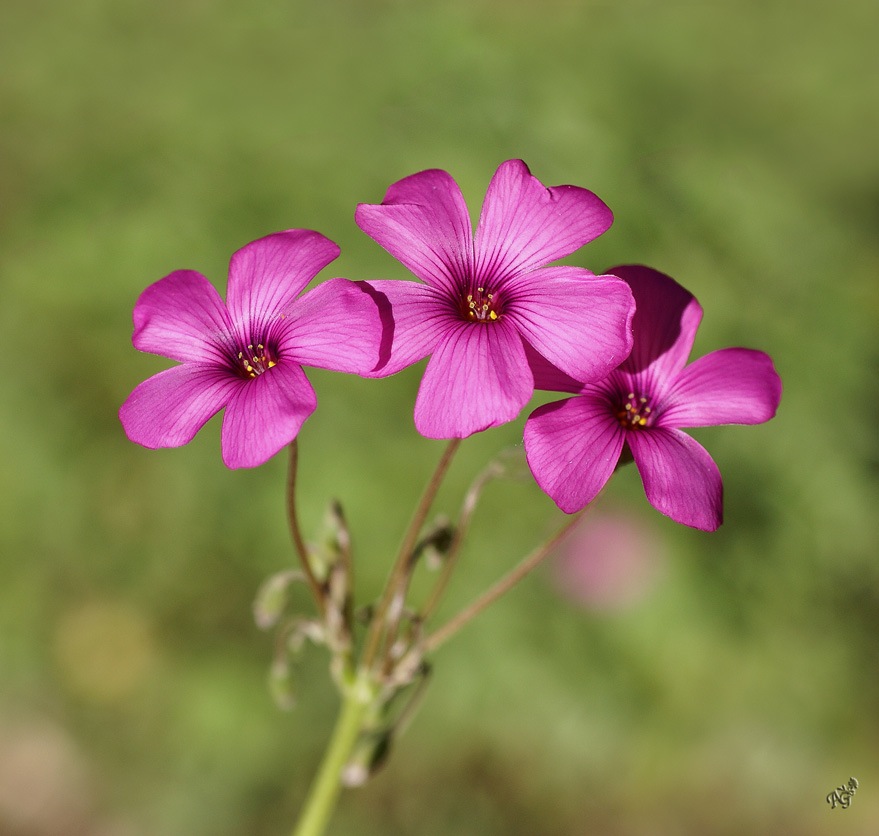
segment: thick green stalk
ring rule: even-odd
[[[333,733],[317,774],[311,786],[298,822],[291,836],[323,836],[336,805],[342,787],[341,774],[351,755],[373,701],[370,689],[358,688],[356,682],[354,687],[346,688],[343,693],[343,700]]]

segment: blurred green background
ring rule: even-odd
[[[726,478],[726,524],[713,536],[678,527],[649,508],[634,469],[620,473],[594,516],[618,525],[603,558],[626,557],[608,595],[574,601],[558,592],[551,566],[537,573],[439,652],[427,700],[384,771],[362,790],[345,793],[331,832],[335,834],[874,834],[879,832],[879,560],[876,553],[879,210],[878,8],[870,0],[724,3],[327,0],[320,3],[15,0],[0,12],[0,325],[7,371],[0,387],[0,829],[2,836],[287,833],[329,732],[337,704],[320,652],[309,653],[300,672],[298,709],[286,714],[274,706],[264,685],[273,641],[253,625],[250,604],[261,579],[292,562],[283,508],[284,455],[253,471],[227,471],[220,461],[217,419],[183,450],[147,451],[126,441],[115,413],[133,386],[169,363],[131,348],[131,308],[143,287],[178,267],[201,270],[224,292],[228,257],[255,237],[288,227],[315,227],[339,243],[343,254],[322,276],[405,277],[404,269],[355,227],[356,203],[379,202],[390,182],[427,167],[445,168],[457,178],[475,214],[497,164],[521,156],[545,184],[571,183],[594,189],[616,212],[612,230],[567,260],[598,271],[623,262],[644,262],[670,273],[697,295],[707,311],[695,352],[741,344],[771,352],[786,386],[780,414],[765,426],[700,431]],[[361,602],[377,594],[412,504],[443,447],[416,435],[411,414],[421,369],[379,382],[313,372],[320,406],[300,435],[302,524],[314,531],[331,496],[343,501],[354,532]],[[449,615],[560,524],[562,516],[534,485],[524,480],[488,490],[444,612]],[[521,420],[468,441],[456,461],[437,510],[454,511],[465,484],[495,453],[521,438]],[[849,810],[830,810],[824,796],[853,775],[862,785]]]

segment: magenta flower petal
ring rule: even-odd
[[[565,374],[541,355],[526,342],[525,346],[527,359],[534,378],[535,389],[576,394],[581,394],[589,389],[590,384],[584,384]]]
[[[708,531],[715,530],[722,522],[722,485],[719,470],[707,452],[679,428],[730,423],[760,423],[774,417],[781,395],[781,382],[769,357],[761,352],[737,348],[717,351],[685,367],[702,311],[693,296],[668,276],[646,267],[624,266],[613,270],[631,286],[637,308],[633,323],[634,342],[631,355],[604,379],[582,385],[532,350],[527,353],[537,387],[578,394],[573,399],[539,408],[525,423],[525,450],[538,484],[566,510],[578,508],[583,497],[594,493],[596,467],[589,456],[602,458],[607,445],[594,428],[602,420],[626,441],[638,466],[649,502],[664,514],[681,523]],[[576,417],[578,408],[586,416],[578,423]],[[602,479],[605,472],[600,466],[596,471]]]
[[[446,171],[428,170],[404,178],[389,188],[381,205],[359,204],[354,218],[360,228],[402,263],[417,277],[439,289],[454,290],[457,278],[472,273],[473,255],[472,227],[465,201],[457,184]]]
[[[722,522],[722,480],[716,464],[704,448],[692,438],[679,430],[655,427],[649,432],[631,432],[626,437],[641,476],[648,501],[659,511],[677,522],[705,531],[715,531]]]
[[[514,329],[498,322],[489,327],[460,323],[451,327],[429,361],[422,380],[415,406],[415,425],[421,434],[430,438],[463,437],[512,420],[517,416],[533,392],[533,379],[527,364],[521,339]]]
[[[503,163],[494,175],[484,201],[475,246],[466,206],[456,183],[445,171],[426,171],[393,184],[381,206],[360,204],[355,215],[359,226],[429,285],[429,290],[405,290],[384,282],[369,283],[391,302],[395,323],[391,346],[374,372],[375,377],[393,373],[431,353],[416,407],[416,426],[428,437],[458,437],[512,420],[533,392],[534,378],[526,349],[545,366],[557,361],[565,372],[590,380],[598,379],[621,362],[631,341],[628,329],[633,305],[628,289],[614,277],[596,278],[581,268],[543,268],[544,262],[566,255],[606,229],[613,220],[607,207],[589,191],[570,186],[546,189],[518,159]]]
[[[137,349],[184,362],[217,362],[221,357],[216,345],[216,334],[231,333],[232,325],[220,296],[209,280],[199,273],[191,270],[178,270],[147,287],[140,296],[134,308],[134,331],[132,342]]]
[[[683,428],[733,424],[758,424],[769,420],[776,415],[782,392],[782,384],[770,357],[763,352],[741,348],[730,348],[713,352],[693,362],[677,375],[664,397],[664,406],[658,424]]]
[[[233,254],[230,264],[227,294],[227,304],[230,315],[239,328],[246,330],[254,319],[263,320],[277,314],[284,313],[304,288],[318,273],[340,254],[338,246],[318,232],[302,229],[295,229],[269,235],[250,243]]]
[[[364,284],[337,278],[321,283],[298,299],[289,308],[289,322],[279,340],[279,348],[283,355],[297,363],[342,372],[365,374],[372,370],[378,362],[381,337],[381,327],[376,312],[376,303]]]
[[[651,268],[638,265],[625,265],[612,268],[607,272],[624,279],[630,286],[636,301],[636,311],[632,326],[635,336],[632,352],[622,366],[625,371],[642,376],[645,381],[666,380],[683,368],[690,353],[702,315],[702,308],[693,296],[670,277]]]
[[[129,440],[151,449],[182,446],[190,442],[200,428],[232,398],[238,390],[246,385],[243,380],[230,377],[209,364],[184,364],[159,373],[138,385],[121,407],[119,416]]]
[[[280,363],[267,374],[262,374],[239,389],[226,408],[222,428],[222,453],[224,463],[230,468],[254,467],[263,463],[295,438],[304,422],[315,409],[317,402],[314,391],[300,366],[290,363]]]
[[[568,255],[603,233],[611,226],[613,218],[611,211],[596,195],[585,189],[573,186],[545,187],[521,160],[509,160],[498,168],[487,190],[476,234],[476,266],[478,275],[519,273],[526,272]]]
[[[514,322],[523,338],[558,369],[575,379],[585,383],[603,378],[626,358],[632,347],[631,321],[634,310],[634,302],[628,284],[614,276],[595,276],[586,270],[573,267],[555,267],[542,269],[519,276],[504,284],[504,290],[514,300],[506,309],[507,316]]]
[[[385,377],[396,373],[430,354],[449,330],[448,302],[443,294],[429,285],[406,281],[386,280],[373,280],[366,283],[386,299],[392,313],[390,325],[387,330],[391,339],[391,344],[369,376]]]
[[[299,364],[306,362],[341,371],[369,372],[379,361],[384,331],[379,300],[387,307],[387,300],[369,286],[336,279],[298,299],[298,293],[338,252],[337,246],[318,233],[307,230],[288,230],[251,243],[233,255],[230,269],[228,309],[208,281],[198,273],[179,270],[146,290],[136,306],[134,343],[142,349],[183,361],[183,366],[163,372],[138,386],[120,410],[120,418],[130,438],[148,447],[186,444],[211,415],[226,406],[222,435],[223,459],[231,467],[251,467],[262,463],[295,437],[302,423],[315,408],[315,394]]]
[[[596,395],[583,395],[539,407],[527,419],[524,430],[524,441],[528,464],[538,484],[565,513],[574,513],[589,504],[598,494],[612,474],[622,452],[625,434],[621,426],[611,413],[606,399]]]

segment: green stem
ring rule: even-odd
[[[508,591],[546,558],[573,529],[590,506],[588,506],[570,517],[562,527],[547,541],[531,553],[507,574],[478,598],[444,625],[431,634],[422,642],[421,649],[425,655],[436,649],[492,603]]]
[[[395,563],[367,635],[364,652],[361,661],[361,668],[368,670],[373,663],[379,650],[383,632],[389,629],[386,619],[390,608],[397,596],[404,592],[401,588],[406,579],[409,561],[420,532],[441,484],[462,439],[455,438],[450,440],[434,472],[423,493],[405,534]]]
[[[342,771],[349,759],[362,728],[364,720],[372,705],[372,697],[356,686],[345,689],[342,705],[333,733],[317,774],[311,786],[298,822],[291,836],[322,836],[325,832],[337,802],[342,787],[341,780]]]

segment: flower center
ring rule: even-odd
[[[265,347],[261,342],[255,345],[249,344],[245,350],[238,351],[236,359],[236,369],[244,378],[255,378],[277,364],[277,357],[271,349]]]
[[[481,285],[461,299],[460,308],[463,318],[469,321],[486,323],[496,321],[502,313],[497,294]]]
[[[620,410],[616,412],[616,416],[623,428],[628,429],[640,429],[649,426],[652,411],[647,398],[642,396],[636,396],[634,392],[629,392],[626,397],[627,399],[624,405]]]

